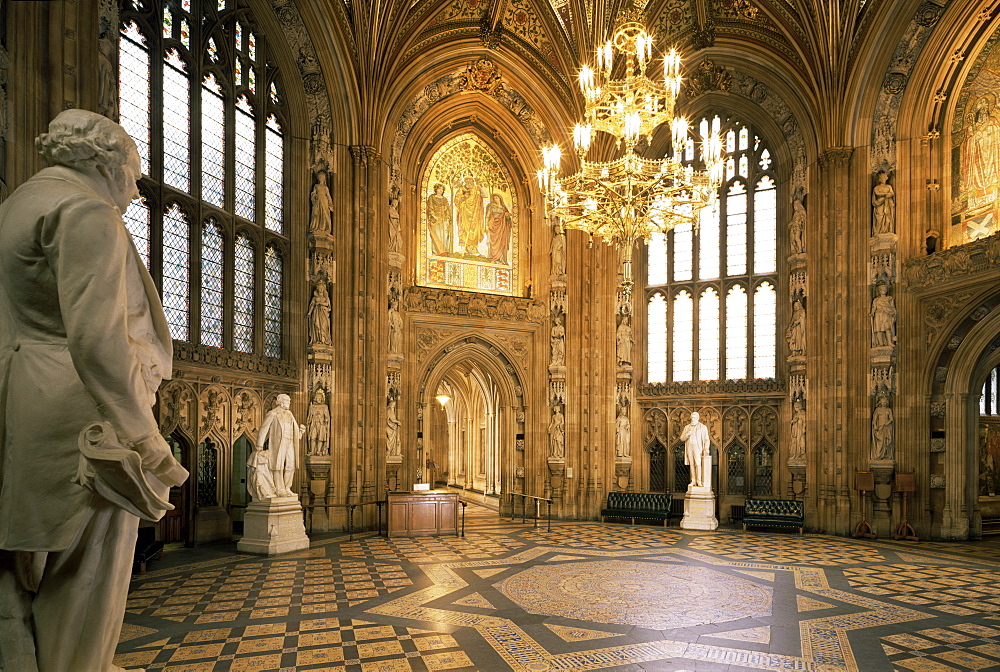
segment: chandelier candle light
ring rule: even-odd
[[[544,167],[538,171],[539,186],[544,196],[546,217],[558,218],[558,226],[582,230],[622,249],[626,273],[635,241],[648,241],[654,233],[666,233],[685,220],[697,227],[700,210],[715,203],[725,167],[719,117],[710,124],[706,120],[700,126],[702,170],[681,162],[694,159],[694,143],[686,118],[673,116],[681,83],[679,54],[672,48],[662,59],[662,82],[652,80],[644,73],[652,67],[653,39],[639,20],[639,10],[632,8],[624,11],[611,40],[596,48],[596,69],[584,64],[578,78],[585,102],[584,122],[575,125],[572,137],[581,168],[576,174],[559,178],[561,151],[558,144],[542,148]],[[635,151],[643,137],[649,143],[656,128],[670,122],[672,133],[672,155],[659,159],[644,158]],[[617,139],[621,156],[608,161],[593,161],[586,159],[596,132],[605,132]],[[612,79],[612,72],[624,59],[625,79]]]

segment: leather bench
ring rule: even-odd
[[[804,505],[802,501],[796,500],[769,500],[747,499],[745,503],[745,508],[742,522],[744,531],[750,526],[771,527],[797,527],[802,535],[804,524]]]
[[[606,508],[601,510],[602,521],[606,518],[630,518],[633,525],[636,519],[643,519],[662,520],[664,527],[668,524],[671,514],[671,507],[672,495],[668,493],[630,492],[614,491],[608,493]]]

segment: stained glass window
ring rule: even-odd
[[[690,293],[686,290],[682,290],[674,297],[673,314],[673,381],[689,381],[693,379],[693,368],[694,318],[693,301]]]
[[[281,254],[275,247],[271,246],[266,249],[264,260],[264,344],[265,354],[270,357],[280,357],[282,350],[282,305],[283,267]]]
[[[672,298],[660,304],[650,297],[647,307],[646,363],[648,383],[663,382],[669,370],[671,382],[730,380],[776,377],[777,371],[778,320],[776,294],[779,252],[777,219],[779,197],[772,153],[749,125],[732,120],[722,123],[723,141],[730,154],[726,160],[725,179],[715,206],[701,210],[698,228],[680,224],[661,239],[656,239],[647,247],[647,297],[667,296]],[[686,161],[695,168],[700,168],[699,151],[685,152]],[[712,124],[707,116],[696,125],[705,136]],[[688,148],[700,149],[700,138],[689,138]],[[663,337],[656,336],[663,327],[668,331]]]
[[[653,233],[648,245],[649,252],[648,254],[649,262],[647,266],[647,274],[649,285],[656,285],[665,284],[668,279],[668,266],[667,262],[668,258],[666,244],[666,239],[664,235],[660,233]]]
[[[275,116],[270,114],[266,125],[265,144],[265,227],[277,233],[282,233],[283,205],[283,140],[280,127]]]
[[[163,216],[163,260],[162,297],[163,305],[172,338],[179,340],[188,340],[189,327],[190,261],[190,228],[186,216],[174,203]]]
[[[718,380],[720,371],[720,359],[719,355],[720,341],[719,314],[719,295],[715,288],[709,287],[701,293],[699,305],[699,338],[698,342],[699,356],[699,380]]]
[[[218,207],[223,207],[225,203],[225,117],[224,102],[219,85],[213,73],[209,73],[205,78],[202,87],[202,200]]]
[[[121,81],[128,82],[128,86],[122,87],[119,106],[122,125],[136,142],[143,174],[149,174],[150,132],[150,112],[149,108],[150,86],[150,73],[149,52],[145,46],[146,38],[142,35],[134,21],[130,21],[121,30],[119,65],[119,77]]]
[[[201,344],[223,348],[224,273],[224,251],[223,234],[216,220],[210,219],[202,227],[201,249],[202,259],[201,298]]]
[[[190,111],[189,104],[190,88],[185,65],[181,59],[177,50],[173,49],[166,56],[163,67],[163,131],[164,161],[164,181],[169,185],[185,191],[190,189]]]
[[[235,263],[234,286],[235,295],[234,318],[234,349],[243,352],[253,352],[254,298],[254,274],[255,256],[253,244],[247,236],[241,235],[236,238],[235,247]]]
[[[231,0],[120,0],[119,106],[122,124],[138,143],[144,176],[140,182],[144,197],[130,206],[123,219],[161,291],[173,338],[214,347],[281,357],[286,276],[280,249],[288,249],[285,197],[285,111],[280,97],[281,79],[268,45],[268,35],[259,30],[249,9]]]
[[[126,210],[123,219],[135,246],[143,262],[148,270],[150,263],[149,253],[151,221],[150,210],[142,197],[133,201]]]
[[[731,379],[744,379],[747,375],[748,351],[747,338],[748,316],[748,297],[744,287],[736,285],[729,290],[726,300],[726,378]]]
[[[754,378],[765,378],[776,377],[776,293],[773,285],[768,282],[764,282],[755,289],[754,298],[753,333],[754,337],[753,362]]]
[[[648,357],[647,362],[649,382],[654,383],[666,382],[667,376],[666,342],[667,332],[667,310],[666,301],[662,293],[657,293],[650,299],[647,309],[647,319],[648,331],[647,337],[648,349]]]
[[[235,209],[237,215],[252,221],[254,217],[256,175],[255,164],[256,155],[255,146],[255,126],[253,112],[246,96],[241,96],[237,104],[235,119],[236,135],[235,151],[236,169],[235,195],[236,203]]]
[[[693,269],[693,225],[689,222],[684,222],[676,226],[673,232],[673,241],[674,245],[673,256],[673,281],[691,280]]]

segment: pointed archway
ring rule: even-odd
[[[438,487],[454,487],[498,498],[505,492],[524,492],[526,478],[524,444],[525,409],[521,374],[501,347],[479,336],[470,336],[450,342],[429,359],[419,378],[418,399],[418,440],[415,454],[406,456],[415,472]]]

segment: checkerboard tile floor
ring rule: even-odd
[[[610,670],[636,672],[643,670],[824,670],[1000,670],[1000,544],[989,545],[907,544],[782,533],[702,532],[616,524],[554,522],[550,532],[471,506],[466,538],[384,538],[371,533],[351,541],[341,534],[317,538],[308,551],[269,559],[235,553],[232,547],[172,551],[148,573],[134,578],[115,664],[129,668],[220,672],[338,670],[349,672],[398,671]],[[629,591],[648,590],[650,585],[663,586],[662,604],[684,603],[695,593],[719,602],[705,605],[705,613],[724,615],[700,626],[674,619],[668,605],[656,630],[643,627],[643,614],[629,615]],[[533,586],[512,594],[528,571],[543,571],[566,604],[549,605],[530,597]],[[748,583],[771,604],[747,614],[735,613],[741,597],[718,587]],[[690,576],[714,576],[712,590],[663,579],[679,568],[697,568]],[[587,589],[559,583],[562,575],[586,582]],[[620,603],[605,609],[590,609],[595,598]],[[637,578],[614,575],[625,560]],[[614,620],[586,620],[605,612],[616,613]],[[613,585],[615,593],[595,597],[603,585]],[[579,562],[595,568],[581,574],[572,570]],[[602,571],[615,581],[601,581]]]

